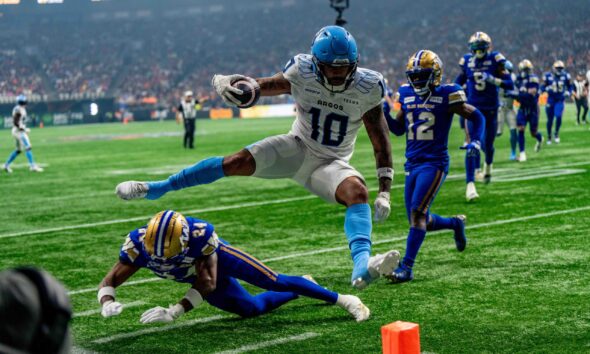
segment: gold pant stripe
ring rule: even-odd
[[[271,279],[271,280],[276,281],[276,273],[271,273],[264,267],[250,259],[249,259],[245,256],[230,249],[225,246],[220,246],[220,249],[234,256],[239,258],[252,266],[264,274]]]
[[[434,180],[427,193],[421,204],[420,203],[419,211],[426,213],[426,211],[429,207],[432,200],[442,181],[442,171],[438,170]]]

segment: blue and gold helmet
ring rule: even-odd
[[[424,95],[430,92],[432,87],[438,86],[441,84],[443,71],[443,65],[442,61],[438,55],[432,51],[428,50],[421,50],[411,55],[406,66],[406,75],[408,82],[412,87],[415,93],[419,95]]]
[[[488,53],[492,46],[492,41],[490,36],[484,32],[476,32],[470,37],[469,42],[469,48],[473,55],[480,59],[484,57]]]
[[[564,71],[565,67],[564,62],[560,60],[556,60],[553,65],[553,69],[556,74],[560,74]]]
[[[531,73],[534,67],[531,61],[527,59],[525,59],[521,61],[518,66],[519,67],[519,71],[526,73]]]
[[[347,30],[342,27],[336,26],[326,26],[316,33],[311,46],[311,53],[313,57],[314,68],[318,81],[329,90],[333,92],[341,92],[345,90],[353,80],[358,63],[359,56],[356,42],[354,38]]]
[[[144,246],[146,251],[154,260],[163,261],[177,260],[183,257],[187,249],[189,238],[189,229],[187,221],[183,215],[172,210],[165,210],[155,215],[148,223],[144,239]]]

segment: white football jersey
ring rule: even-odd
[[[24,106],[16,105],[13,109],[12,113],[13,117],[17,112],[20,113],[21,116],[20,121],[20,126],[23,130],[26,126],[25,125],[27,116],[27,112]],[[13,131],[19,128],[20,127],[13,127]]]
[[[371,109],[382,104],[385,90],[385,85],[383,77],[380,73],[364,68],[358,68],[350,85],[343,93],[332,93],[317,80],[313,68],[312,56],[308,54],[299,54],[288,62],[283,71],[283,75],[291,83],[291,93],[294,99],[296,108],[296,119],[292,126],[291,133],[299,137],[313,150],[319,154],[350,161],[359,129],[363,123],[362,116]]]

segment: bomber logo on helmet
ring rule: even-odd
[[[174,259],[178,256],[183,257],[188,245],[189,237],[189,229],[188,224],[185,218],[182,214],[171,210],[166,210],[155,215],[148,224],[144,239],[144,244],[146,251],[154,260],[167,261]]]
[[[470,49],[472,53],[476,58],[480,59],[484,58],[492,46],[492,41],[490,36],[484,32],[478,31],[471,36],[468,43]]]
[[[406,67],[406,74],[408,82],[413,88],[415,93],[422,96],[428,94],[431,90],[431,86],[439,86],[442,80],[443,66],[442,61],[438,55],[432,51],[428,50],[420,50],[412,55],[408,60]]]

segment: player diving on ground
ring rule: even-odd
[[[389,128],[396,136],[406,135],[406,156],[405,205],[410,226],[404,258],[397,269],[387,277],[396,283],[406,282],[413,279],[413,266],[419,250],[426,236],[426,232],[445,229],[453,230],[457,250],[461,252],[465,249],[467,242],[465,234],[465,216],[461,215],[449,218],[430,213],[429,209],[444,181],[449,169],[448,139],[454,113],[458,114],[470,123],[472,133],[470,143],[461,148],[466,149],[468,155],[478,152],[484,128],[484,116],[478,109],[467,103],[467,96],[458,84],[441,85],[443,65],[438,55],[429,50],[420,50],[410,57],[406,67],[407,83],[399,88],[399,100],[401,107],[395,118],[387,117]]]
[[[370,258],[372,224],[368,192],[363,176],[349,164],[353,151],[359,128],[364,124],[373,147],[379,182],[379,192],[374,204],[376,222],[387,219],[390,212],[390,191],[393,174],[390,142],[382,107],[385,85],[381,73],[358,67],[359,57],[356,42],[352,35],[342,27],[326,26],[316,34],[311,47],[311,54],[300,54],[289,60],[282,72],[270,77],[256,79],[262,96],[291,94],[295,101],[297,116],[289,133],[263,139],[232,155],[205,159],[162,181],[146,182],[127,181],[117,185],[116,192],[121,199],[147,198],[156,200],[170,191],[213,182],[225,176],[253,176],[261,178],[291,178],[314,194],[331,203],[338,203],[346,206],[344,226],[354,264],[351,279],[352,285],[361,289],[381,275],[390,273],[397,265],[397,250]],[[252,79],[239,75],[214,75],[212,82],[216,91],[227,104],[234,105],[240,104],[232,94],[243,94],[231,84],[240,79]]]
[[[115,288],[121,285],[141,268],[147,268],[159,277],[191,285],[186,294],[178,303],[167,308],[158,306],[144,312],[139,320],[144,324],[156,322],[171,322],[192,309],[197,307],[204,301],[219,309],[246,317],[252,317],[267,313],[300,296],[305,296],[325,301],[343,308],[359,322],[368,319],[370,312],[357,296],[339,294],[328,290],[316,284],[311,277],[291,276],[277,273],[255,258],[239,249],[233,247],[223,239],[218,238],[213,226],[205,221],[183,215],[169,209],[155,215],[148,224],[129,233],[120,251],[119,259],[99,285],[98,300],[102,307],[101,314],[105,317],[120,315],[124,306],[116,300]],[[238,283],[238,279],[268,291],[254,296]]]

